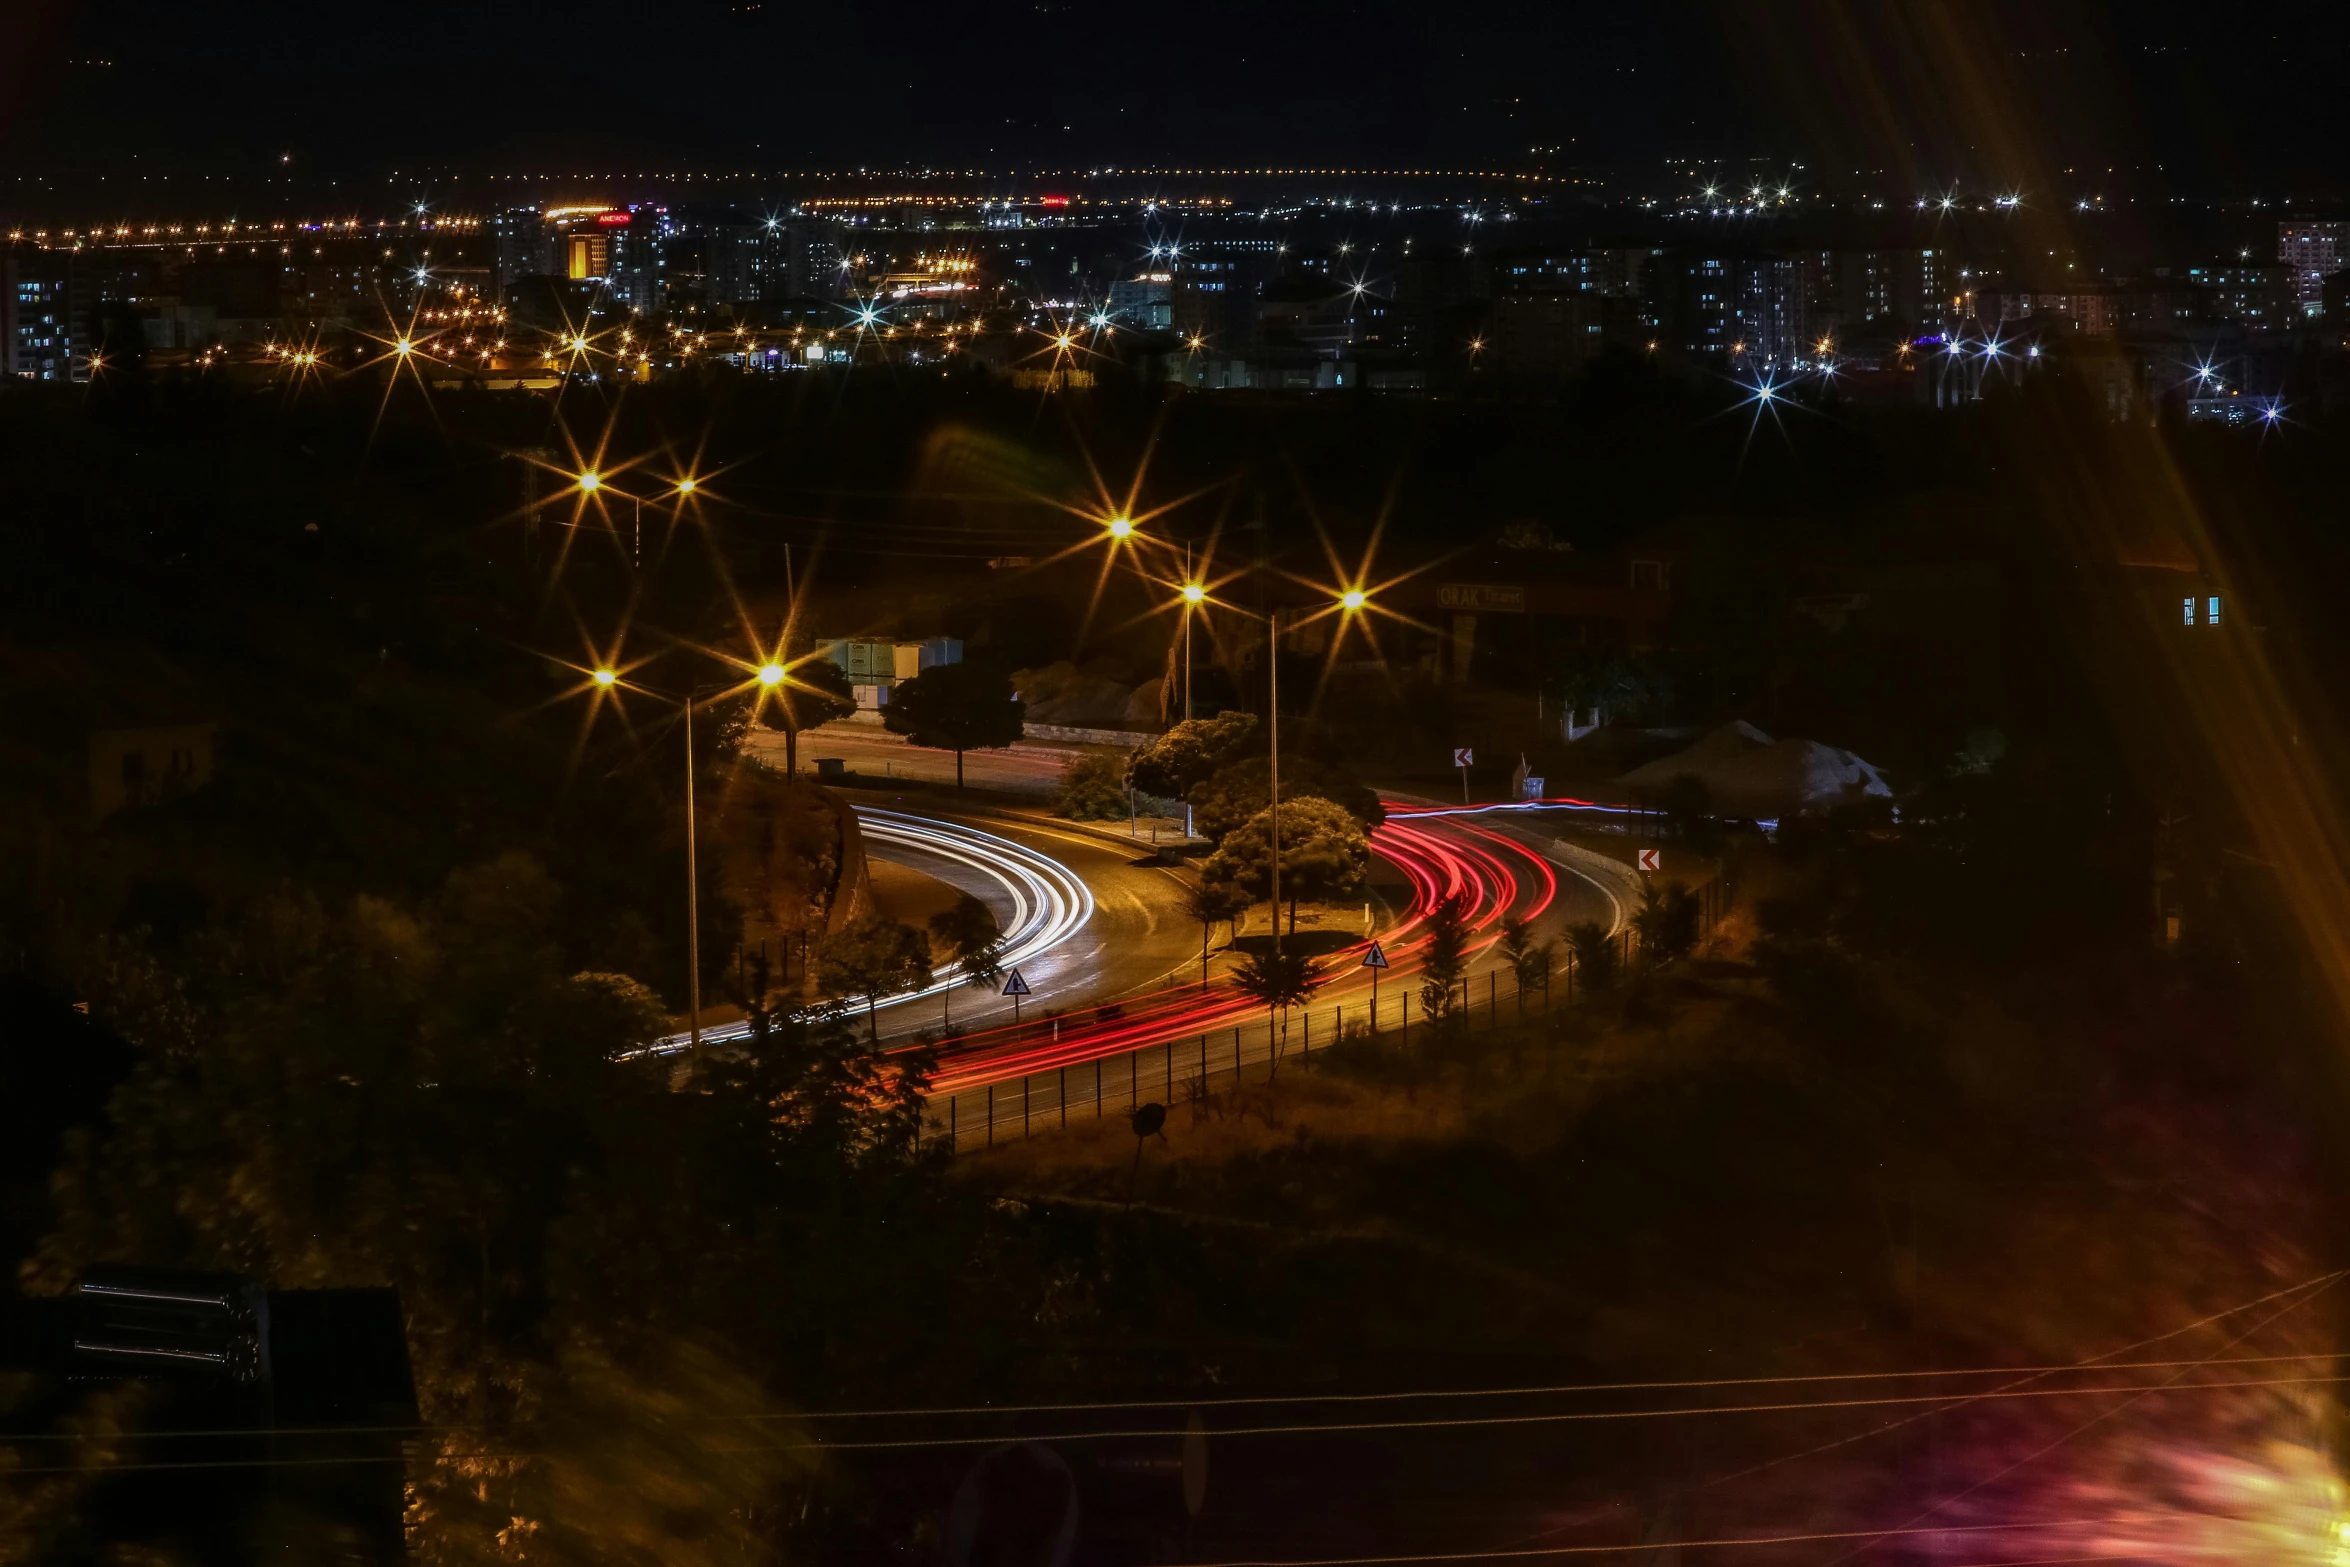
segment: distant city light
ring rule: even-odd
[[[1110,518],[1107,524],[1108,531],[1113,538],[1122,540],[1129,537],[1134,531],[1134,523],[1130,518],[1121,515]]]
[[[1203,585],[1196,583],[1186,583],[1181,590],[1183,599],[1188,604],[1196,605],[1203,602],[1207,596],[1207,590]]]
[[[580,489],[585,492],[593,493],[600,489],[602,481],[600,475],[592,470],[580,475],[577,482]]]
[[[1358,611],[1364,607],[1368,599],[1367,593],[1361,588],[1350,588],[1341,593],[1339,601],[1342,608],[1350,612]]]
[[[609,669],[599,669],[594,671],[591,678],[598,687],[611,687],[616,683],[617,677],[616,673]]]
[[[787,679],[787,671],[782,665],[770,662],[758,668],[757,677],[762,685],[771,688],[781,685]]]

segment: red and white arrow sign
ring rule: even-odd
[[[1645,874],[1661,871],[1661,850],[1644,848],[1637,851],[1637,869]]]

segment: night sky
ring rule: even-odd
[[[1607,167],[1621,172],[1677,156],[1802,160],[1821,176],[1881,168],[1914,180],[2022,181],[2092,164],[2158,170],[2163,184],[2202,194],[2327,194],[2344,184],[2350,124],[2337,78],[2350,33],[2338,5],[1822,0],[1665,0],[1529,5],[1215,0],[1152,6],[1105,0],[912,0],[885,8],[710,0],[323,5],[314,0],[17,0],[0,82],[0,133],[9,175],[160,171],[250,178],[273,168],[364,174],[431,163],[469,173],[689,166],[775,170],[916,165],[993,169],[1289,164]]]

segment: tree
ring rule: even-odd
[[[1246,750],[1258,727],[1254,714],[1227,710],[1210,719],[1188,719],[1178,723],[1156,740],[1136,750],[1128,766],[1128,782],[1145,793],[1180,799]]]
[[[1269,768],[1262,755],[1229,762],[1209,778],[1192,786],[1186,795],[1194,810],[1194,826],[1204,836],[1218,841],[1266,808],[1270,802]],[[1281,758],[1281,791],[1284,802],[1314,797],[1337,803],[1366,828],[1377,825],[1385,816],[1376,794],[1340,770],[1309,757],[1285,755]]]
[[[1671,682],[1659,668],[1643,659],[1612,650],[1577,649],[1545,682],[1570,713],[1593,711],[1599,723],[1650,716],[1671,703]]]
[[[1692,774],[1679,774],[1668,780],[1658,795],[1656,803],[1663,815],[1669,835],[1698,855],[1709,857],[1718,855],[1722,846],[1722,832],[1714,816],[1711,790],[1702,777]]]
[[[870,1038],[878,1040],[876,1011],[878,999],[920,989],[931,977],[929,945],[922,935],[912,928],[876,913],[853,919],[823,939],[817,950],[818,983],[827,993],[840,998],[862,995],[867,1003]]]
[[[885,727],[921,746],[955,751],[958,789],[963,786],[963,757],[965,750],[1007,747],[1022,738],[1024,705],[1013,693],[1009,677],[989,664],[968,661],[936,666],[894,686],[889,702],[881,709]]]
[[[800,732],[855,713],[856,701],[846,674],[830,657],[819,655],[796,660],[787,666],[787,678],[779,686],[761,691],[756,715],[761,723],[786,734],[787,774],[797,777],[797,741]]]
[[[1071,820],[1111,820],[1129,813],[1125,781],[1126,769],[1123,757],[1113,750],[1096,749],[1083,752],[1065,769],[1055,792],[1054,812]]]
[[[1643,881],[1642,900],[1630,921],[1639,940],[1641,959],[1649,967],[1660,967],[1688,954],[1695,947],[1699,930],[1700,903],[1692,889],[1678,885],[1666,886],[1653,877]]]
[[[1269,953],[1247,953],[1232,975],[1236,987],[1267,1008],[1270,1036],[1273,1012],[1304,1003],[1309,998],[1318,981],[1311,962],[1305,955],[1293,953],[1274,954]],[[1274,1069],[1277,1073],[1278,1049],[1274,1053]]]
[[[966,894],[950,907],[933,915],[928,923],[932,937],[956,956],[964,983],[980,986],[991,985],[1000,976],[999,947],[1002,931],[994,914],[981,900]]]
[[[1291,931],[1295,930],[1297,901],[1301,898],[1318,901],[1351,896],[1360,890],[1369,864],[1369,844],[1361,826],[1347,810],[1328,799],[1309,797],[1284,800],[1279,810],[1281,889],[1288,901]],[[1204,879],[1232,883],[1252,898],[1266,895],[1270,888],[1271,839],[1275,813],[1267,809],[1230,833],[1202,869]]]
[[[1524,920],[1512,919],[1505,922],[1499,947],[1512,972],[1518,990],[1519,1010],[1523,1013],[1525,993],[1538,986],[1546,990],[1555,958],[1555,944],[1550,942],[1534,943]]]
[[[1427,936],[1422,955],[1421,997],[1424,1016],[1441,1025],[1450,1024],[1460,1006],[1457,991],[1467,967],[1469,937],[1467,900],[1458,895],[1442,900],[1432,907],[1426,919]]]
[[[1204,875],[1186,889],[1182,902],[1185,912],[1201,922],[1203,928],[1201,954],[1203,985],[1207,977],[1208,949],[1214,924],[1236,919],[1249,906],[1250,898],[1230,881],[1213,880]]]
[[[1570,927],[1567,933],[1569,947],[1585,988],[1588,992],[1601,993],[1613,988],[1618,972],[1618,950],[1615,937],[1607,927],[1595,921],[1586,921]]]

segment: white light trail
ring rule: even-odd
[[[1005,838],[957,823],[874,808],[855,807],[862,832],[868,843],[902,848],[957,863],[992,881],[1012,904],[1012,917],[1004,923],[998,962],[1007,971],[1048,954],[1083,929],[1093,916],[1096,903],[1082,878],[1055,859]],[[934,980],[922,989],[882,999],[877,1005],[885,1008],[940,995],[961,985],[960,976]],[[751,1026],[745,1021],[702,1029],[703,1043],[723,1043],[748,1037]],[[689,1035],[675,1034],[654,1042],[649,1052],[670,1055],[689,1047]],[[843,1010],[862,1010],[862,998],[852,997],[840,1001]]]

